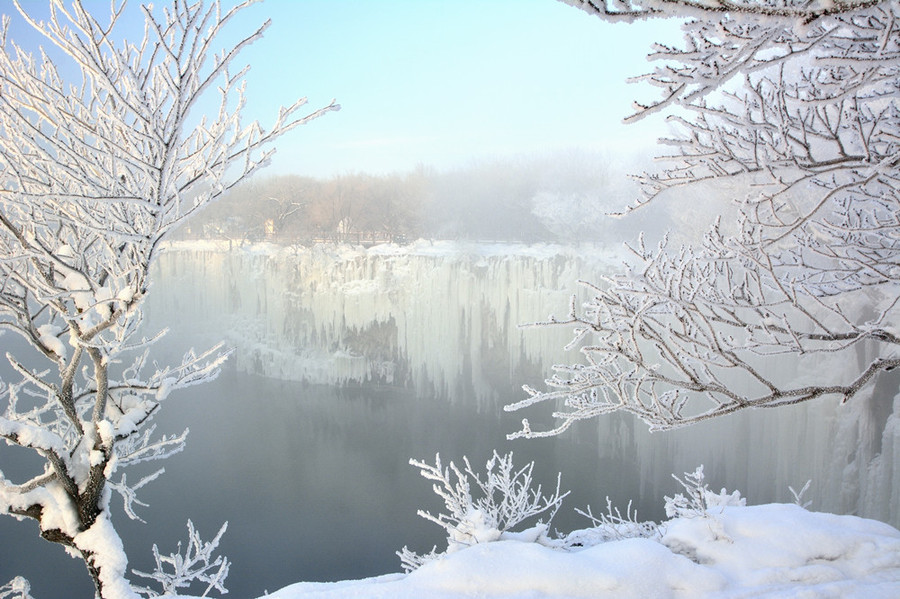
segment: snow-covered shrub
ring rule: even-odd
[[[591,528],[573,531],[565,536],[560,545],[566,549],[578,549],[612,541],[634,538],[658,538],[660,533],[659,525],[655,522],[638,520],[637,512],[629,501],[624,517],[618,508],[612,506],[611,500],[607,496],[606,501],[606,512],[595,516],[588,505],[585,511],[576,509],[577,513],[590,519],[593,525]]]
[[[739,491],[728,493],[724,488],[718,493],[712,492],[704,481],[703,465],[700,465],[693,473],[685,473],[683,479],[673,474],[672,476],[684,487],[687,495],[679,493],[672,497],[665,496],[665,507],[666,515],[670,518],[691,518],[701,516],[707,516],[710,510],[717,507],[734,506],[746,506],[746,499],[742,498]]]
[[[396,552],[400,558],[402,566],[405,572],[410,572],[417,569],[424,564],[439,558],[443,553],[437,551],[436,545],[428,554],[419,554],[411,550],[406,545],[400,551]]]
[[[153,544],[153,551],[156,567],[153,573],[146,573],[133,569],[135,575],[153,580],[162,586],[161,594],[149,588],[136,588],[138,592],[149,597],[154,597],[167,594],[177,594],[178,590],[187,588],[196,582],[207,585],[201,597],[206,597],[213,589],[223,594],[227,593],[224,583],[229,571],[230,563],[225,556],[213,556],[220,540],[227,528],[227,521],[220,529],[212,541],[208,542],[202,541],[192,522],[188,519],[188,542],[182,553],[182,542],[178,543],[176,551],[168,556],[161,556],[157,546]]]
[[[21,576],[17,576],[4,585],[0,587],[0,599],[34,599],[30,594],[30,582]]]
[[[474,472],[467,457],[463,457],[464,467],[461,471],[452,461],[447,468],[441,466],[440,454],[436,454],[434,466],[411,458],[410,464],[419,468],[421,476],[435,482],[432,489],[444,502],[447,513],[435,515],[423,510],[417,511],[420,516],[443,527],[448,532],[448,554],[467,546],[504,539],[512,539],[531,542],[546,540],[549,524],[568,492],[560,493],[560,479],[558,475],[556,489],[552,494],[544,496],[540,485],[533,487],[532,473],[534,461],[519,469],[514,468],[511,453],[501,456],[495,451],[486,464],[484,478]],[[416,554],[405,547],[398,554],[405,569],[409,571],[439,556],[436,549],[424,556]],[[511,532],[512,528],[529,518],[550,512],[546,522],[540,521],[533,527],[521,532]],[[473,497],[473,487],[478,489],[480,497]]]
[[[471,470],[468,460],[464,460],[465,468],[461,470],[452,463],[443,469],[438,455],[434,466],[411,459],[410,463],[420,468],[422,476],[435,481],[434,490],[443,499],[449,513],[436,516],[420,511],[420,515],[444,527],[448,533],[448,549],[439,553],[436,548],[426,555],[416,554],[405,547],[398,554],[405,569],[409,572],[426,563],[470,545],[499,540],[516,539],[539,544],[561,552],[578,552],[607,543],[630,539],[643,541],[631,547],[650,547],[656,542],[670,552],[687,558],[697,564],[711,563],[719,553],[733,555],[739,545],[747,542],[748,530],[727,526],[728,519],[754,522],[754,529],[769,526],[764,517],[730,508],[746,508],[746,501],[738,491],[711,491],[706,483],[702,465],[680,477],[673,475],[685,490],[672,497],[665,497],[666,520],[660,523],[640,520],[630,501],[624,514],[606,497],[606,512],[595,516],[589,507],[576,512],[590,519],[593,526],[556,538],[547,537],[547,525],[541,523],[523,532],[509,532],[510,527],[531,515],[550,509],[552,518],[565,494],[560,495],[558,482],[556,492],[549,497],[541,497],[540,488],[530,490],[532,464],[520,470],[513,470],[511,454],[501,457],[495,454],[487,464],[487,479],[483,480]],[[761,506],[753,514],[767,514],[780,518],[790,513],[794,519],[806,513],[802,497],[808,485],[798,493],[792,490],[797,506]],[[518,505],[516,512],[522,517],[504,519],[499,515],[510,513],[500,505]],[[485,496],[480,499],[472,498],[472,487],[478,487]],[[770,557],[762,559],[768,563],[778,559]]]

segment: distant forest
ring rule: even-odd
[[[225,239],[242,242],[270,241],[287,244],[340,243],[405,243],[419,238],[517,242],[602,241],[632,235],[638,228],[635,223],[609,218],[606,213],[620,210],[635,198],[620,168],[597,154],[570,152],[546,158],[532,158],[481,163],[441,172],[423,166],[407,173],[383,175],[352,173],[321,179],[292,175],[258,178],[229,191],[227,195],[192,218],[180,232],[181,239]]]

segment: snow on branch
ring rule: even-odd
[[[150,597],[172,594],[178,594],[179,589],[186,589],[196,582],[207,586],[200,597],[205,597],[214,590],[222,594],[228,593],[224,583],[229,571],[230,563],[224,556],[213,556],[221,539],[227,528],[227,521],[220,529],[212,541],[203,542],[190,519],[187,524],[188,530],[188,542],[182,551],[182,542],[179,541],[176,551],[166,556],[160,555],[158,548],[154,543],[153,552],[156,568],[152,574],[133,570],[136,575],[153,580],[162,587],[161,594],[146,588],[138,589],[143,595]]]
[[[812,481],[810,478],[798,492],[792,487],[789,486],[789,490],[792,496],[793,503],[805,509],[807,509],[813,502],[804,500],[805,493],[809,490]]]
[[[536,542],[555,551],[578,552],[602,544],[630,539],[641,539],[641,546],[647,546],[646,541],[660,543],[673,552],[698,562],[694,536],[683,536],[686,529],[700,532],[702,538],[732,544],[734,531],[729,531],[725,523],[731,516],[746,507],[746,501],[738,490],[730,492],[723,488],[717,493],[710,490],[705,479],[703,465],[695,470],[673,478],[679,483],[684,492],[665,498],[666,521],[658,522],[640,520],[629,502],[624,514],[606,498],[606,512],[595,516],[590,508],[575,511],[591,520],[591,527],[573,531],[555,538],[548,538],[545,527],[520,533],[496,533],[485,536],[478,542],[497,540],[517,540],[527,542]],[[469,469],[442,468],[437,458],[434,466],[411,459],[412,464],[420,468],[424,477],[437,481],[436,490],[452,511],[471,503],[467,477],[473,476]],[[426,555],[418,555],[405,547],[399,554],[405,569],[409,572],[444,555],[435,549]],[[451,545],[446,552],[462,550],[472,542],[455,545]],[[794,519],[806,506],[789,506]],[[448,524],[450,518],[428,518]],[[446,527],[452,536],[459,527]]]
[[[658,45],[653,56],[663,64],[641,79],[661,89],[659,102],[638,109],[637,117],[666,109],[682,133],[665,141],[674,151],[663,158],[664,169],[638,177],[644,194],[632,207],[649,210],[664,202],[699,218],[686,219],[682,244],[665,239],[653,248],[638,240],[627,268],[585,288],[589,297],[562,319],[537,324],[573,328],[572,348],[581,352],[581,363],[555,365],[543,391],[526,385],[525,398],[505,408],[512,411],[547,402],[555,407],[556,427],[536,432],[527,421],[511,438],[556,435],[581,420],[618,411],[633,413],[655,430],[674,428],[748,408],[774,407],[828,397],[847,402],[866,390],[881,373],[900,366],[900,333],[896,326],[900,293],[900,105],[900,37],[898,4],[891,2],[591,2],[596,12],[689,14],[683,48]],[[690,207],[708,196],[716,202],[707,221]]]
[[[751,0],[560,0],[566,3],[609,20],[631,20],[641,18],[680,16],[694,14],[701,16],[710,13],[723,12],[771,17],[799,19],[810,21],[821,17],[872,6],[884,0],[771,0],[767,1]]]

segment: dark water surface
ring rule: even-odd
[[[603,480],[595,462],[596,449],[575,439],[505,442],[504,434],[514,429],[516,420],[499,411],[479,414],[462,405],[418,398],[409,390],[385,387],[344,389],[304,385],[226,371],[215,382],[174,393],[156,419],[159,433],[191,428],[186,450],[164,462],[146,465],[145,472],[164,465],[167,473],[139,491],[139,498],[150,506],[137,511],[147,524],[130,521],[122,514],[120,497],[113,495],[114,516],[133,568],[152,571],[152,543],[166,555],[187,535],[186,522],[190,518],[206,540],[211,539],[224,521],[230,522],[220,548],[233,562],[227,586],[232,597],[255,597],[294,582],[340,580],[400,571],[400,560],[394,553],[405,545],[419,552],[445,547],[443,530],[415,515],[418,508],[438,512],[442,507],[430,486],[407,461],[413,457],[431,462],[439,451],[445,464],[466,454],[478,469],[490,456],[493,448],[514,451],[517,465],[536,460],[535,479],[552,488],[562,460],[574,466],[563,476],[563,486],[577,481],[578,491],[558,518],[559,528],[584,526],[588,523],[571,511],[601,494],[619,495],[614,477]],[[34,523],[0,519],[0,577],[25,576],[32,582],[35,598],[91,597],[91,587],[81,561],[66,557],[62,548],[38,539]],[[128,470],[129,480],[137,480],[137,467]]]

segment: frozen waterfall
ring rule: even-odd
[[[572,293],[580,293],[578,283],[615,268],[619,259],[613,250],[592,246],[569,247],[418,242],[410,247],[378,246],[370,249],[324,246],[310,248],[261,245],[233,248],[227,243],[174,243],[158,257],[146,311],[149,324],[171,326],[175,337],[201,347],[223,339],[235,348],[234,365],[239,372],[323,385],[370,384],[405,386],[434,401],[471,401],[473,414],[499,410],[500,405],[519,398],[522,383],[539,384],[555,362],[578,360],[562,351],[571,335],[565,328],[522,329],[518,325],[565,313]],[[649,434],[643,424],[623,414],[584,424],[567,433],[596,446],[597,466],[613,465],[640,473],[641,495],[656,498],[671,490],[670,474],[705,464],[708,481],[742,491],[754,503],[792,500],[788,486],[800,489],[809,478],[812,509],[856,514],[900,525],[900,400],[897,396],[898,377],[883,376],[872,393],[841,407],[833,398],[780,409],[743,413],[675,432]],[[579,473],[589,477],[589,467],[578,465]]]
[[[566,310],[577,280],[610,270],[614,254],[593,247],[563,248],[557,246],[473,245],[421,242],[411,247],[381,246],[367,250],[330,246],[282,248],[270,244],[229,251],[227,243],[174,244],[158,258],[146,313],[150,325],[169,326],[179,335],[192,335],[200,345],[224,339],[236,349],[235,362],[239,371],[276,378],[320,384],[375,383],[407,385],[453,399],[463,393],[460,384],[480,399],[494,398],[512,380],[542,375],[542,367],[551,359],[562,359],[570,330],[523,330],[518,326]]]

